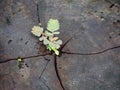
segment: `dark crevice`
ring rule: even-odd
[[[38,23],[40,23],[40,19],[39,10],[39,5],[37,1],[36,5],[37,9],[37,17]]]
[[[57,65],[58,67],[57,62],[57,56],[55,54],[54,59],[54,65],[56,74],[60,84],[63,90],[65,90],[64,85],[63,87],[62,81],[59,74],[58,68]]]
[[[112,0],[104,0],[107,2],[112,5],[109,6],[109,8],[115,7],[114,6],[118,8],[120,7],[119,4],[120,6],[120,2],[115,2],[115,0],[110,1]]]
[[[112,4],[108,7],[111,8],[115,6],[115,4]]]
[[[95,55],[104,53],[110,50],[111,50],[115,49],[120,48],[120,46],[116,46],[114,47],[108,48],[101,51],[90,53],[80,53],[72,52],[62,51],[63,54],[68,54],[81,55]]]
[[[11,25],[11,22],[10,17],[6,17],[6,21],[7,25]]]
[[[68,43],[72,38],[72,37],[66,41],[61,47],[59,50],[60,51],[64,50],[63,49]]]
[[[90,53],[78,53],[74,52],[62,51],[62,50],[65,46],[71,39],[71,38],[65,42],[65,45],[64,43],[61,49],[60,48],[60,53],[63,54],[67,54],[80,55],[94,55],[101,54],[114,49],[120,48],[120,46],[117,46],[105,49],[101,51]],[[52,53],[50,52],[46,52],[48,53],[45,53],[34,55],[24,57],[20,57],[22,60],[25,59],[33,58],[41,56],[52,55]],[[13,58],[4,60],[0,60],[0,63],[5,63],[10,61],[17,60],[19,58],[17,57],[15,58]]]
[[[50,59],[48,59],[44,57],[44,58],[47,62],[45,65],[45,66],[42,71],[39,77],[40,80],[42,76],[47,67],[47,66],[49,63]]]
[[[26,59],[33,58],[41,56],[51,55],[51,53],[44,53],[42,54],[33,55],[31,56],[21,57],[19,58],[23,60]],[[0,60],[0,63],[5,63],[11,61],[17,60],[19,57],[15,58],[3,60]]]
[[[49,89],[47,90],[51,90],[49,86],[43,81],[41,82]]]

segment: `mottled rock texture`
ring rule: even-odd
[[[59,19],[61,26],[60,33],[61,31],[60,37],[63,41],[63,42],[67,41],[71,37],[73,37],[71,41],[65,46],[64,51],[75,52],[80,52],[84,53],[95,52],[111,47],[120,45],[120,0],[38,0],[39,11],[37,9],[37,4],[36,6],[35,0],[0,0],[0,60],[5,60],[11,58],[21,57],[33,55],[40,53],[42,47],[38,42],[37,38],[31,34],[31,29],[34,25],[38,24],[38,17],[37,10],[39,13],[40,21],[45,28],[47,21],[51,18],[55,18]],[[116,49],[101,54],[90,56],[86,56],[70,55],[64,54],[58,58],[58,67],[62,82],[66,90],[120,90],[120,49]],[[18,61],[11,61],[6,63],[0,64],[0,90],[62,90],[57,77],[55,73],[53,61],[53,57],[49,55],[45,58],[51,59],[44,73],[40,80],[39,77],[47,62],[43,57],[31,58],[24,61],[29,65],[23,69],[18,69]]]

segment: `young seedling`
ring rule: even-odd
[[[37,25],[38,26],[33,26],[32,31],[31,30],[32,34],[33,34],[40,39],[38,40],[42,42],[43,42],[43,43],[49,51],[53,51],[56,55],[59,55],[59,50],[58,50],[62,44],[62,40],[59,39],[56,35],[60,34],[60,32],[58,30],[60,29],[60,25],[58,20],[56,19],[50,19],[47,24],[47,29],[43,29],[45,28],[41,27],[41,24]]]

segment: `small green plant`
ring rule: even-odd
[[[40,39],[38,40],[42,42],[43,42],[43,43],[49,51],[53,51],[56,55],[59,55],[59,50],[58,50],[62,44],[62,40],[61,40],[57,37],[55,36],[61,33],[58,31],[60,27],[59,21],[56,19],[50,19],[47,24],[47,29],[43,29],[45,28],[41,27],[41,24],[37,25],[38,26],[33,26],[32,31],[31,30],[32,34],[33,34]]]

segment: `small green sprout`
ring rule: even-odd
[[[21,69],[23,65],[23,61],[24,62],[20,57],[16,60],[18,61],[18,65],[19,69]]]
[[[44,30],[43,26],[42,28],[41,25],[33,26],[32,31],[31,30],[32,34],[33,34],[39,38],[39,41],[42,41],[43,43],[49,51],[53,51],[56,55],[59,55],[59,51],[58,50],[62,44],[62,40],[59,40],[59,38],[55,36],[61,33],[58,31],[60,29],[60,25],[58,20],[56,19],[50,19],[47,24],[47,30]]]

